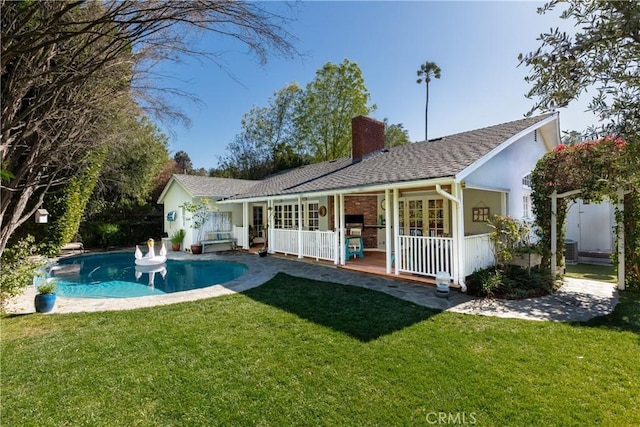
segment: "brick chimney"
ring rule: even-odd
[[[366,155],[384,148],[384,123],[369,117],[361,116],[357,116],[352,119],[352,162],[357,163]]]

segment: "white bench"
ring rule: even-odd
[[[206,234],[206,240],[201,241],[203,254],[207,245],[225,244],[228,243],[230,244],[232,250],[235,250],[237,245],[237,239],[233,237],[232,232],[214,232]]]

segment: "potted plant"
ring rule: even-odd
[[[191,218],[192,222],[190,226],[193,230],[197,230],[196,239],[192,242],[190,246],[192,254],[202,254],[202,245],[201,243],[204,226],[210,214],[214,209],[209,198],[204,198],[197,202],[198,203],[186,202],[178,207],[180,207],[191,213]]]
[[[41,284],[37,286],[37,293],[34,300],[36,312],[43,313],[47,313],[53,310],[56,300],[56,296],[55,292],[57,285],[55,279],[48,278]]]
[[[516,265],[529,269],[541,264],[542,258],[540,244],[534,240],[535,233],[532,225],[521,220],[517,220],[509,216],[496,216],[491,217],[488,223],[490,227],[494,230],[491,234],[490,238],[494,246],[494,253],[497,265]]]
[[[540,247],[537,245],[525,245],[516,247],[510,264],[520,266],[529,269],[540,265],[542,261],[542,255]]]
[[[186,234],[185,230],[181,228],[173,233],[170,238],[172,245],[172,250],[175,251],[180,251],[181,245],[184,239]]]

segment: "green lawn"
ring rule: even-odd
[[[502,319],[434,311],[366,289],[295,278],[281,274],[265,285],[242,294],[194,302],[131,311],[57,315],[29,315],[2,319],[1,400],[1,425],[145,426],[200,425],[204,426],[369,425],[431,425],[441,414],[454,421],[498,426],[599,425],[640,425],[640,292],[623,292],[621,303],[613,314],[582,325]]]
[[[613,266],[601,265],[578,264],[574,265],[566,265],[566,277],[572,277],[593,280],[608,282],[613,283],[617,283],[617,275]]]

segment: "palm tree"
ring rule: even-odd
[[[417,73],[418,78],[416,83],[420,84],[425,81],[426,85],[426,95],[425,118],[425,141],[429,140],[428,139],[428,113],[429,91],[429,84],[431,80],[431,76],[439,80],[441,76],[441,69],[436,63],[427,61],[428,62],[423,63]]]

